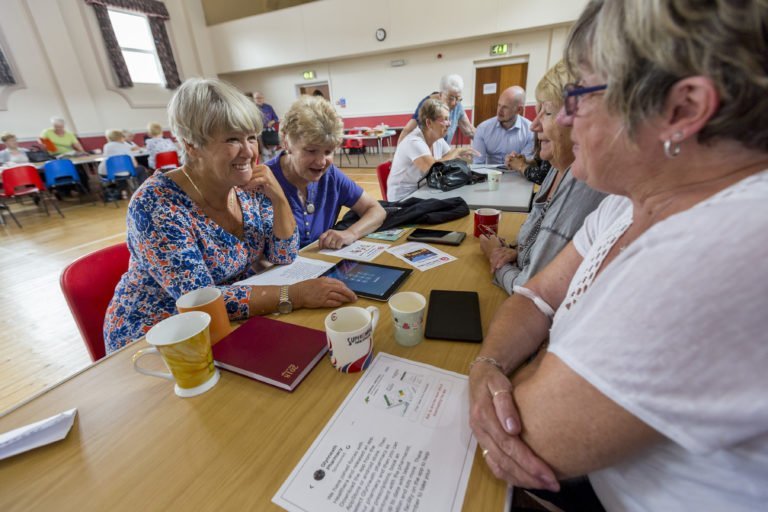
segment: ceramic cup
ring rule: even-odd
[[[140,373],[165,379],[175,382],[175,393],[181,397],[190,397],[199,395],[214,387],[219,379],[219,372],[214,366],[209,333],[210,316],[205,312],[193,311],[179,314],[168,318],[155,325],[146,335],[146,340],[152,347],[135,352],[132,360],[134,369]],[[139,360],[150,354],[160,354],[171,373],[150,370],[139,366]]]
[[[499,223],[501,214],[500,210],[488,208],[482,208],[477,210],[476,210],[474,218],[474,236],[478,237],[482,234],[487,234],[488,231],[492,231],[494,234],[498,234]],[[485,229],[479,226],[485,226]]]
[[[497,191],[499,188],[502,172],[494,170],[488,170],[487,175],[488,191]]]
[[[395,338],[398,344],[405,346],[414,346],[418,344],[423,340],[424,330],[424,316],[427,302],[424,296],[415,292],[401,292],[394,295],[389,299],[388,303],[392,316],[394,324]]]
[[[345,373],[360,372],[368,367],[373,357],[373,335],[379,316],[378,308],[370,306],[366,308],[356,307],[343,307],[332,312],[325,318],[325,326],[331,362],[338,371]]]
[[[215,287],[205,287],[189,292],[179,298],[176,302],[177,309],[181,313],[191,311],[201,311],[209,314],[211,318],[210,330],[211,344],[214,345],[232,331],[223,296],[221,290]]]

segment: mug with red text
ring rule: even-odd
[[[498,231],[500,219],[501,211],[496,209],[486,208],[482,208],[477,210],[476,210],[474,218],[474,236],[477,237],[484,234],[488,235],[490,231],[494,234],[498,235]]]

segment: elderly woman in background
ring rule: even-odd
[[[7,132],[0,135],[0,141],[7,147],[0,152],[0,166],[29,163],[29,160],[27,154],[28,150],[24,148],[19,147],[17,138],[15,134]]]
[[[449,110],[448,118],[450,123],[443,137],[446,143],[450,144],[457,128],[460,128],[466,137],[473,139],[475,132],[475,128],[469,120],[461,102],[464,85],[463,79],[458,75],[452,74],[441,77],[439,97],[435,98],[433,93],[420,101],[412,117],[404,127],[398,140],[398,144],[404,141],[411,132],[419,126],[418,120],[420,111],[424,103],[430,99],[438,99],[447,105]]]
[[[126,142],[125,134],[123,130],[111,129],[104,132],[108,142],[103,146],[102,153],[105,159],[104,161],[99,163],[98,172],[101,176],[106,177],[107,174],[105,161],[111,156],[122,155],[130,155],[134,166],[138,168],[138,164],[135,158],[132,156],[133,146]]]
[[[290,263],[296,256],[298,245],[296,223],[285,195],[269,168],[257,165],[257,137],[262,128],[260,115],[256,106],[234,87],[221,81],[194,78],[184,82],[174,95],[168,107],[172,130],[186,152],[186,163],[180,168],[164,174],[155,172],[135,193],[128,210],[128,247],[131,254],[129,269],[118,285],[106,315],[104,333],[107,351],[111,352],[146,333],[153,325],[176,312],[175,301],[183,294],[202,287],[215,286],[222,290],[230,320],[244,320],[251,316],[279,311],[285,314],[298,307],[334,307],[357,298],[341,281],[326,278],[314,279],[288,286],[255,287],[234,284],[254,273],[254,265],[263,257],[276,264]]]
[[[515,286],[523,285],[534,275],[548,264],[570,241],[588,214],[595,210],[606,194],[592,189],[585,183],[575,179],[570,168],[574,160],[573,146],[570,128],[557,124],[556,117],[563,105],[562,91],[564,87],[575,79],[562,60],[545,74],[536,87],[537,115],[530,128],[536,133],[540,147],[539,156],[552,164],[549,171],[533,201],[531,210],[520,230],[515,247],[507,247],[498,237],[482,235],[480,241],[482,250],[489,260],[495,283],[512,295]]]
[[[64,119],[59,117],[51,118],[52,127],[43,131],[40,136],[40,141],[49,152],[56,156],[67,154],[86,153],[76,136],[65,128],[66,124]]]
[[[156,157],[158,153],[174,151],[178,153],[178,147],[174,141],[163,136],[163,127],[158,123],[152,122],[147,125],[147,132],[149,137],[145,142],[146,148],[149,153],[148,160],[148,164],[151,169],[156,169]]]
[[[285,149],[266,164],[272,171],[285,192],[299,228],[300,246],[303,247],[317,240],[320,248],[339,249],[374,231],[382,224],[386,215],[381,205],[333,164],[334,153],[342,141],[343,123],[330,103],[318,97],[303,96],[290,107],[279,129]],[[336,222],[342,206],[346,206],[359,215],[360,219],[344,231],[330,229]]]
[[[430,99],[423,103],[419,112],[419,125],[398,145],[394,155],[390,174],[387,181],[387,198],[391,201],[399,201],[417,189],[417,183],[429,170],[436,161],[449,160],[455,158],[471,159],[477,152],[471,148],[451,148],[444,138],[450,124],[450,111],[446,104],[438,100]]]
[[[571,126],[576,158],[571,173],[598,190],[611,193],[556,259],[501,306],[470,372],[471,423],[485,459],[494,474],[515,485],[558,490],[557,479],[587,475],[599,501],[607,510],[763,510],[768,502],[768,343],[767,246],[768,220],[768,48],[768,4],[761,0],[699,2],[692,0],[592,0],[574,26],[567,42],[567,58],[580,80],[565,88],[566,99],[562,122]],[[549,337],[549,346],[538,365],[512,386],[507,376]],[[597,502],[578,509],[599,510]],[[567,502],[562,492],[551,497]]]

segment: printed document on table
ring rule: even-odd
[[[318,277],[335,264],[332,263],[298,256],[293,263],[286,265],[276,265],[271,269],[238,282],[234,285],[248,285],[255,286],[278,285],[288,285]]]
[[[430,269],[452,261],[456,260],[457,258],[430,245],[418,242],[410,242],[399,245],[390,247],[387,251],[396,257],[411,265],[421,271]]]
[[[349,245],[337,250],[326,249],[318,251],[322,254],[342,258],[369,262],[372,261],[387,249],[390,245],[359,240]]]
[[[469,393],[467,376],[380,352],[271,501],[291,512],[335,512],[345,510],[420,512],[445,511],[461,511],[477,443],[469,427]]]

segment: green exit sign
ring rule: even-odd
[[[303,78],[306,80],[310,80],[315,78],[316,76],[315,72],[313,71],[306,71],[304,72],[303,73]]]
[[[508,51],[508,45],[506,44],[496,44],[491,46],[490,55],[494,56],[495,55],[506,55]]]

